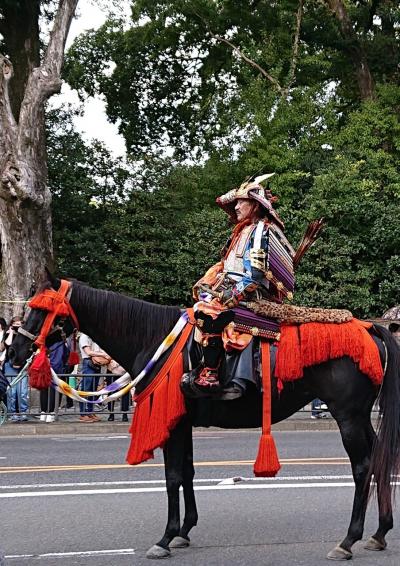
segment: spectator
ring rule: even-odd
[[[109,364],[111,359],[96,343],[92,341],[90,337],[82,333],[80,333],[79,343],[82,359],[82,379],[80,385],[80,390],[87,392],[97,390],[101,371],[101,367]],[[95,422],[101,420],[93,412],[93,403],[79,403],[80,407],[80,422]],[[93,400],[95,397],[89,397],[88,400]]]
[[[74,333],[66,339],[67,346],[70,352],[76,352],[77,348],[77,343],[76,330]],[[77,379],[74,375],[70,375],[66,380],[71,387],[76,388]],[[66,396],[66,401],[64,407],[66,409],[72,409],[74,406],[74,402],[72,398]],[[78,369],[79,362],[75,365],[68,365],[68,370],[67,368],[68,373],[77,373]],[[72,361],[73,364],[76,362]]]
[[[7,400],[7,407],[8,411],[11,415],[10,420],[14,422],[23,422],[28,420],[27,414],[28,410],[28,378],[26,374],[23,379],[14,387],[8,389]],[[14,366],[9,362],[8,355],[8,350],[18,332],[19,327],[22,325],[22,317],[16,316],[11,319],[10,327],[5,333],[3,342],[0,345],[0,351],[5,351],[4,368],[4,373],[11,382],[18,374],[21,368],[20,366]]]
[[[107,367],[108,372],[105,377],[107,385],[111,384],[117,379],[125,373],[124,368],[118,364],[118,362],[111,360]],[[121,398],[121,411],[123,412],[122,417],[122,422],[128,422],[128,417],[129,405],[130,397],[129,392],[124,394]],[[107,421],[114,421],[114,411],[115,401],[108,403],[107,407],[110,413]]]
[[[328,409],[327,405],[322,401],[317,398],[312,401],[311,408],[311,418],[313,419],[326,418],[327,415],[323,412]]]
[[[48,348],[50,364],[55,373],[60,374],[64,374],[68,372],[68,365],[69,349],[64,339],[56,342]],[[40,421],[49,423],[54,422],[55,418],[54,409],[55,411],[55,390],[52,386],[47,389],[40,391],[40,406],[41,410]],[[58,403],[61,404],[61,395]]]

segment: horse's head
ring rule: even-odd
[[[71,317],[67,307],[67,300],[63,302],[59,294],[63,283],[60,279],[54,278],[46,269],[46,278],[40,285],[35,295],[29,302],[29,307],[24,318],[24,321],[11,345],[8,350],[8,355],[10,363],[16,367],[21,367],[25,362],[32,352],[42,345],[49,347],[53,344],[61,339],[63,335],[67,335],[71,334],[76,325]]]

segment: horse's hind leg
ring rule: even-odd
[[[185,417],[171,433],[170,437],[164,448],[164,460],[166,483],[168,502],[168,518],[165,532],[161,540],[150,548],[146,553],[147,558],[166,558],[170,556],[170,552],[169,543],[179,534],[180,526],[179,491],[180,487],[183,483],[184,439],[185,441],[185,428],[187,425]]]
[[[368,491],[365,485],[370,463],[370,459],[372,450],[372,440],[369,429],[370,426],[369,417],[361,416],[343,419],[337,418],[337,420],[344,446],[350,459],[355,486],[355,490],[351,520],[346,537],[341,543],[328,553],[327,558],[334,560],[349,560],[352,556],[351,549],[354,543],[362,538],[366,511],[368,500]]]
[[[193,480],[195,473],[193,462],[193,444],[192,427],[189,421],[185,436],[184,458],[183,469],[183,492],[185,507],[185,516],[178,536],[173,539],[170,546],[173,548],[182,548],[186,547],[191,543],[188,535],[193,526],[197,525],[198,516],[193,485]]]
[[[386,542],[385,537],[388,531],[393,528],[393,519],[391,503],[389,503],[389,508],[387,511],[383,509],[383,506],[379,490],[379,486],[377,486],[377,492],[379,515],[379,523],[378,528],[375,534],[371,536],[365,545],[366,549],[374,551],[380,551],[386,549]],[[376,439],[376,435],[371,424],[370,433],[373,443]]]

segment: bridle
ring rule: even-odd
[[[47,311],[47,315],[43,323],[39,334],[35,335],[20,326],[18,333],[28,338],[40,349],[45,346],[46,338],[58,330],[62,330],[63,326],[53,324],[57,317],[66,318],[71,317],[75,328],[78,329],[79,325],[77,318],[69,302],[72,290],[72,283],[66,280],[62,280],[58,290],[50,289],[46,289],[38,293],[29,301],[28,306],[32,309],[39,309]]]
[[[19,327],[18,332],[18,334],[20,334],[26,337],[32,341],[32,343],[37,345],[36,342],[39,336],[39,334],[35,335],[31,333],[22,327]],[[62,324],[57,324],[51,328],[46,337],[46,338],[50,336],[56,332],[59,331],[63,332],[63,325],[66,319],[62,319]]]

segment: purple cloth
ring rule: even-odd
[[[255,327],[261,330],[278,334],[280,331],[280,327],[279,323],[275,320],[264,317],[257,314],[250,310],[243,307],[235,307],[233,310],[235,314],[234,319],[234,323],[237,325],[244,326]]]

